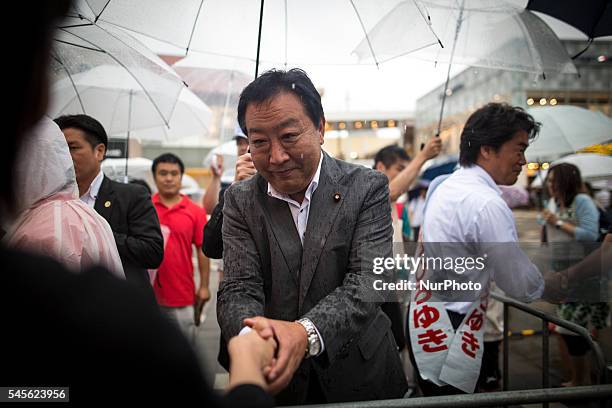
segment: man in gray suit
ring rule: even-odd
[[[404,396],[407,386],[388,317],[379,309],[383,297],[372,290],[374,280],[381,278],[372,272],[373,257],[392,257],[392,230],[387,178],[382,173],[334,159],[321,150],[324,139],[325,121],[320,95],[304,71],[293,69],[289,71],[267,71],[243,90],[238,107],[239,124],[248,137],[252,160],[258,173],[250,179],[233,184],[225,194],[223,233],[225,277],[219,290],[217,308],[218,320],[225,340],[249,330],[271,327],[279,345],[276,361],[268,370],[269,391],[277,394],[277,404],[316,403],[397,398]]]

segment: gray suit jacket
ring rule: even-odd
[[[225,275],[218,292],[217,315],[223,336],[228,340],[240,332],[244,318],[259,315],[290,322],[306,316],[315,324],[324,342],[325,351],[319,357],[304,360],[289,386],[277,396],[277,403],[303,403],[314,370],[328,402],[401,398],[407,387],[388,318],[380,309],[381,300],[371,289],[377,276],[372,273],[372,257],[392,257],[392,230],[387,178],[382,174],[367,168],[333,159],[323,152],[324,157],[318,186],[312,197],[307,227],[302,246],[287,203],[269,196],[267,192],[267,181],[259,174],[248,180],[232,185],[225,194],[223,233]]]

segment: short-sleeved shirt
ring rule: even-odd
[[[183,196],[180,202],[170,208],[166,207],[161,201],[157,192],[152,198],[153,203],[157,212],[161,227],[166,226],[170,233],[165,237],[166,241],[163,261],[158,270],[154,284],[154,289],[158,303],[163,306],[172,307],[180,307],[192,305],[195,299],[195,284],[193,276],[192,246],[201,247],[203,240],[203,229],[206,222],[206,211],[192,202],[187,196]]]

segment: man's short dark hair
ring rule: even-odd
[[[245,115],[247,107],[250,103],[260,103],[269,100],[282,92],[292,93],[299,98],[308,116],[316,128],[318,128],[322,120],[325,121],[320,95],[304,70],[295,68],[288,71],[272,69],[264,73],[248,85],[241,93],[238,108],[238,122],[244,134],[248,136],[245,120]]]
[[[376,154],[374,158],[374,169],[379,162],[382,162],[386,169],[394,165],[398,160],[402,160],[407,161],[411,159],[404,149],[396,145],[389,145],[379,150]]]
[[[180,158],[174,154],[170,153],[164,153],[153,160],[152,169],[153,175],[155,175],[157,167],[159,163],[165,163],[178,164],[180,169],[181,174],[184,174],[184,168],[185,170],[184,164]]]
[[[69,115],[61,116],[55,119],[54,120],[61,130],[68,128],[72,128],[80,130],[84,133],[86,141],[94,148],[98,145],[102,143],[107,150],[108,144],[108,137],[104,128],[100,122],[94,118],[90,116],[82,114],[75,115]]]
[[[505,143],[513,138],[517,132],[522,130],[527,133],[530,141],[534,139],[540,128],[540,123],[535,121],[532,116],[519,107],[514,107],[504,103],[489,103],[476,111],[469,117],[461,135],[459,163],[463,166],[471,166],[476,163],[481,146],[491,146],[497,151]]]

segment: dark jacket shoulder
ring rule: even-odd
[[[122,196],[134,197],[143,198],[148,198],[151,196],[145,187],[137,184],[119,182],[111,179],[105,175],[102,183],[100,187],[100,194],[104,193],[108,191],[113,191],[118,194]]]

